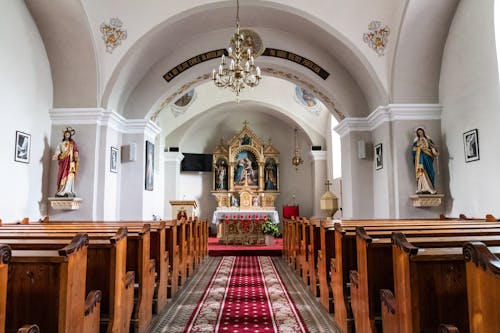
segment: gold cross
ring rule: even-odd
[[[328,192],[330,190],[330,186],[333,185],[328,179],[325,183],[325,184],[327,187]]]
[[[248,123],[249,124],[247,120],[246,119],[243,123],[245,128],[246,126],[247,128]]]

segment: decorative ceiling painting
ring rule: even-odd
[[[107,53],[112,53],[115,48],[121,44],[121,42],[127,38],[127,30],[122,29],[123,23],[119,18],[111,18],[109,24],[103,23],[101,24],[100,29],[106,48]]]
[[[317,116],[319,116],[321,112],[322,107],[315,95],[311,92],[297,85],[295,87],[294,100],[300,105],[310,112]]]
[[[178,117],[178,116],[183,114],[188,110],[189,106],[193,103],[196,98],[196,92],[194,88],[188,91],[173,103],[171,107],[171,112],[173,113],[174,117]]]
[[[363,41],[371,48],[376,52],[379,57],[383,55],[388,42],[388,37],[390,33],[390,28],[386,25],[382,25],[381,21],[372,21],[368,26],[369,32],[363,34]]]

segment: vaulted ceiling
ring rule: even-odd
[[[390,103],[435,103],[439,101],[438,90],[441,60],[449,28],[459,0],[329,0],[240,0],[240,22],[242,27],[256,31],[262,39],[265,47],[289,51],[315,62],[330,74],[326,81],[307,68],[289,60],[262,56],[255,61],[264,71],[264,80],[269,77],[291,82],[316,92],[316,96],[336,118],[366,116],[378,106]],[[236,1],[200,0],[172,1],[100,0],[25,0],[38,26],[49,56],[54,86],[54,107],[64,108],[79,107],[101,107],[116,111],[128,118],[148,118],[189,89],[209,82],[208,74],[218,65],[218,59],[210,60],[187,69],[168,83],[161,77],[175,66],[201,53],[227,47],[235,26]],[[380,21],[391,30],[383,55],[379,55],[362,40],[371,21]],[[110,53],[106,51],[100,27],[116,17],[120,19],[128,37]],[[233,96],[226,94],[213,101],[210,109],[231,101]],[[245,97],[248,103],[254,99],[249,91]],[[272,94],[279,100],[281,92],[275,89]]]

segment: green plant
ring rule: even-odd
[[[279,237],[280,235],[280,233],[278,227],[272,220],[269,216],[266,221],[262,226],[262,232],[267,235],[271,235],[275,237]]]

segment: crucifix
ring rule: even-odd
[[[327,191],[330,191],[330,186],[333,185],[329,180],[327,180],[324,185],[328,186],[327,187]]]
[[[248,127],[247,126],[249,123],[246,119],[243,123],[244,127]]]

